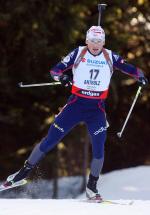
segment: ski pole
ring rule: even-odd
[[[59,85],[62,83],[60,82],[56,82],[46,83],[32,84],[23,84],[23,82],[21,82],[17,85],[20,85],[18,86],[22,88],[29,87],[33,87],[46,86],[52,86]]]
[[[117,135],[120,139],[122,135],[127,123],[132,111],[134,106],[141,91],[142,87],[140,85],[137,91],[134,99],[130,109],[127,116],[125,121],[120,132],[117,133]]]
[[[108,4],[98,4],[98,9],[99,13],[98,20],[98,26],[100,26],[101,20],[102,11],[105,10],[105,9],[107,5]]]

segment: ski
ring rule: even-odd
[[[23,179],[23,180],[16,182],[15,183],[6,181],[4,184],[0,185],[0,192],[5,190],[12,189],[12,188],[24,185],[27,183],[27,180]]]
[[[90,203],[96,203],[105,204],[120,205],[125,205],[126,206],[131,205],[135,202],[133,201],[125,202],[121,202],[120,200],[120,203],[118,199],[117,201],[115,200],[109,200],[103,199],[99,200],[95,199],[84,199],[82,200],[81,201],[81,202]]]
[[[109,200],[102,200],[102,203],[110,204],[119,205],[131,205],[135,202],[131,201],[127,202],[121,202],[117,201],[113,200],[115,201]]]
[[[21,181],[13,182],[14,177],[19,173],[17,172],[13,174],[9,176],[8,176],[7,180],[2,184],[0,186],[0,192],[5,190],[12,189],[12,188],[25,185],[27,182],[27,180],[25,179],[19,180]]]

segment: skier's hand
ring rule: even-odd
[[[59,80],[63,86],[67,87],[73,84],[72,83],[71,81],[72,81],[70,77],[68,75],[64,74],[63,76],[62,74],[59,78]]]
[[[138,82],[141,86],[145,86],[148,85],[148,79],[147,78],[143,76],[144,77],[140,77],[138,81]]]

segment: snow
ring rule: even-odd
[[[18,199],[9,199],[9,191],[7,191],[7,199],[1,195],[0,204],[0,215],[13,215],[11,214],[20,215],[82,215],[119,215],[149,215],[150,211],[150,166],[141,166],[138,167],[115,171],[102,175],[99,181],[99,188],[100,192],[105,199],[109,199],[115,202],[120,203],[126,204],[133,201],[133,204],[129,205],[112,204],[104,203],[100,204],[94,203],[88,203],[84,201],[85,195],[81,195],[76,199],[45,199],[24,199],[26,198]],[[69,185],[66,182],[70,179],[64,178],[61,180],[64,187],[63,190],[65,190],[65,187]],[[75,182],[78,179],[76,178],[74,182],[76,184]],[[79,182],[81,179],[79,176]],[[70,180],[74,180],[71,177]],[[74,187],[76,190],[76,186]]]

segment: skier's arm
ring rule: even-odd
[[[78,48],[75,49],[65,57],[64,57],[62,61],[61,61],[50,70],[50,74],[52,78],[56,81],[59,81],[61,76],[62,76],[64,72],[72,68],[74,64],[74,62],[78,53]]]
[[[114,68],[121,70],[122,72],[127,74],[131,76],[139,82],[141,82],[143,84],[147,84],[147,81],[148,83],[146,76],[145,78],[144,74],[141,69],[138,68],[126,62],[125,61],[122,57],[114,53],[112,53],[113,64]]]

